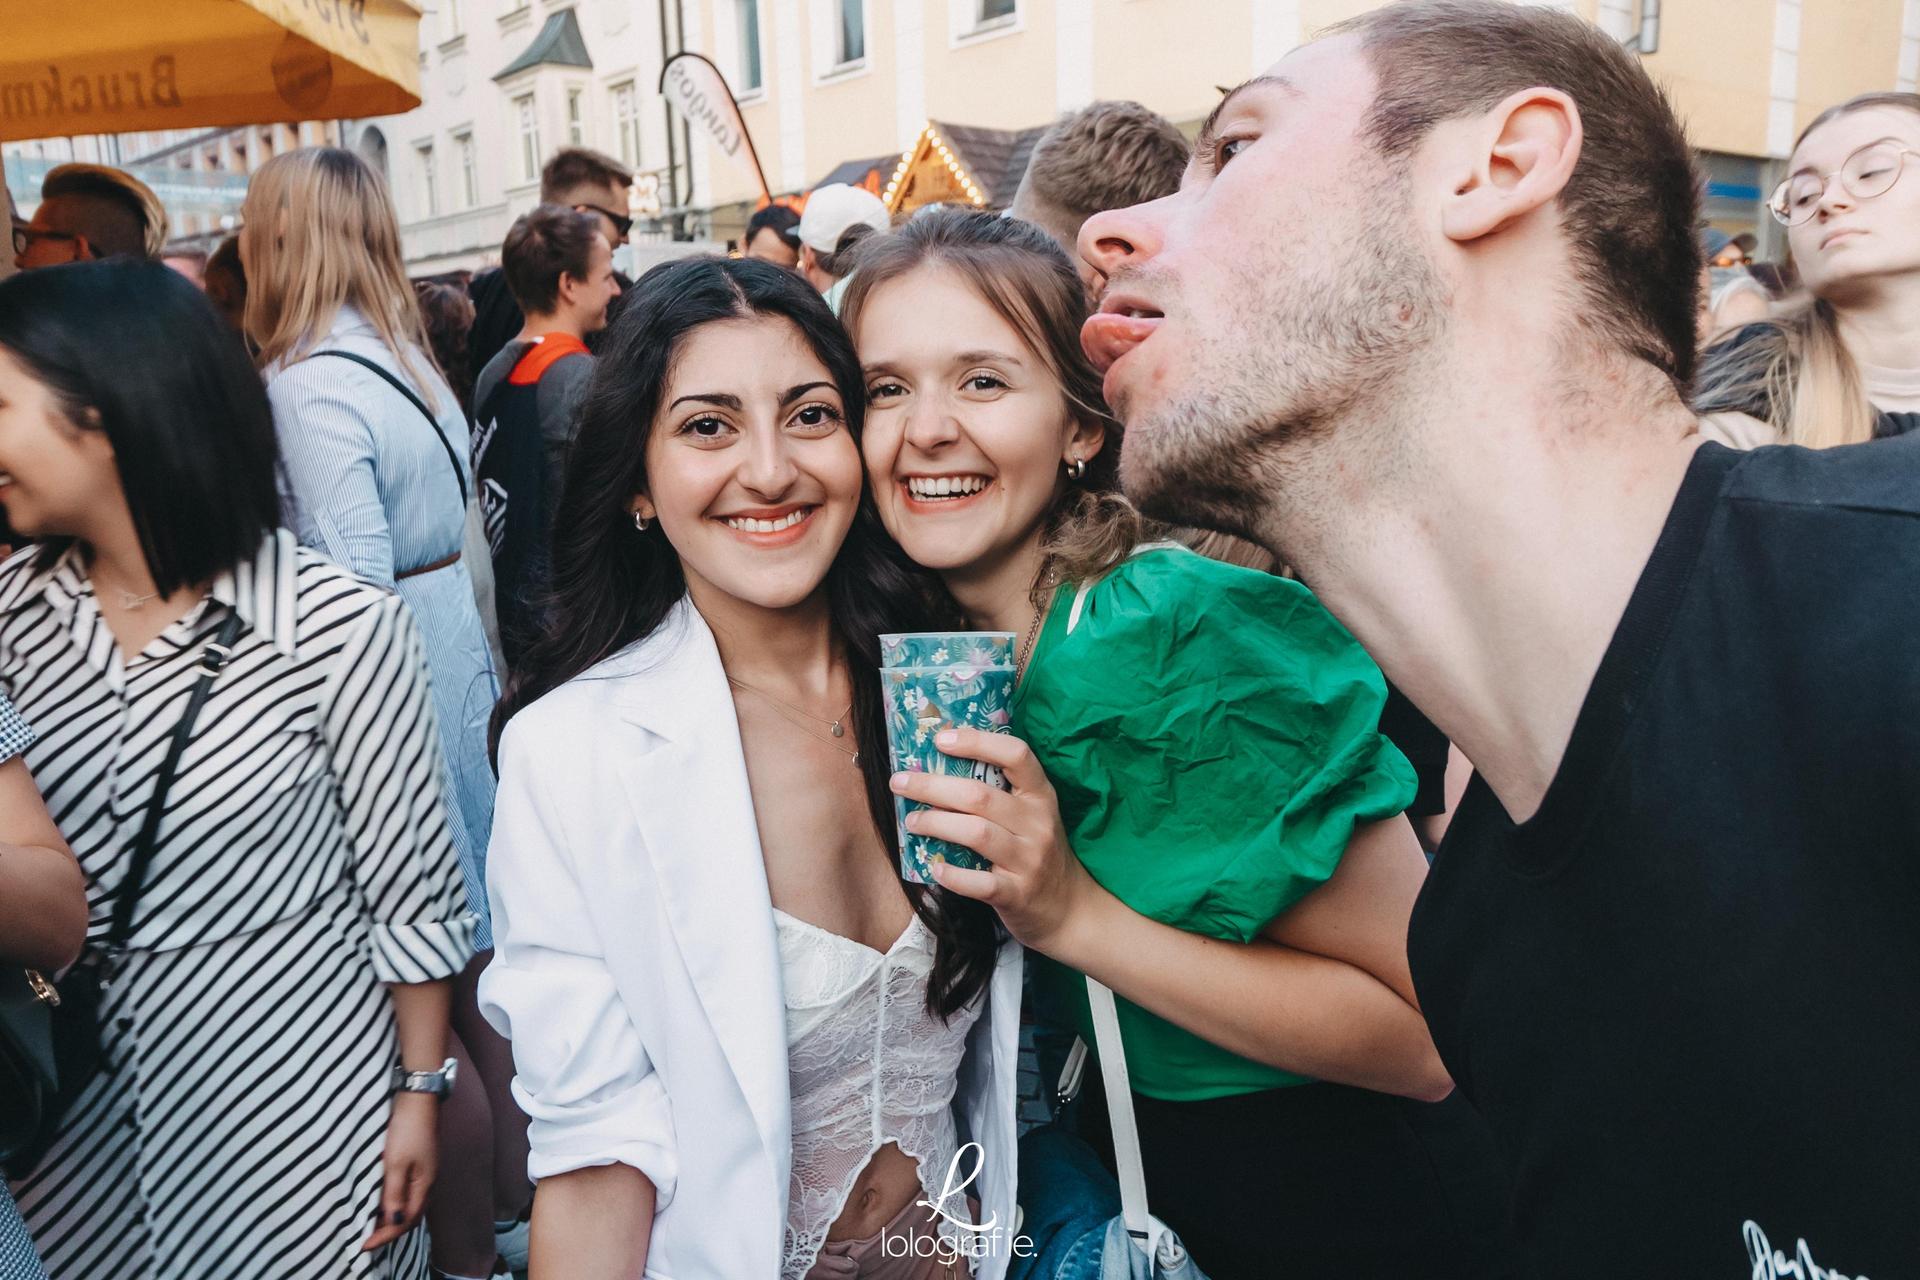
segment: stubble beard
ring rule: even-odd
[[[1285,560],[1276,530],[1327,510],[1336,458],[1356,453],[1379,462],[1412,391],[1409,375],[1444,327],[1445,292],[1430,263],[1407,238],[1412,225],[1404,201],[1388,200],[1376,208],[1342,250],[1318,253],[1337,239],[1236,271],[1245,288],[1230,310],[1207,319],[1199,345],[1180,382],[1181,392],[1150,412],[1129,416],[1121,460],[1123,489],[1145,513],[1165,522],[1219,529],[1253,540]]]

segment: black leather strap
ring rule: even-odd
[[[348,360],[373,372],[402,394],[427,420],[446,451],[460,493],[462,510],[466,507],[468,495],[466,482],[455,451],[435,415],[416,393],[390,371],[374,361],[359,354],[337,349],[326,349],[312,353],[313,357],[329,356]]]
[[[193,730],[217,676],[226,663],[243,623],[238,613],[231,611],[216,636],[208,645],[200,661],[201,673],[189,696],[187,707],[175,730],[157,776],[140,831],[132,849],[125,880],[117,892],[106,944],[109,955],[123,948],[131,931],[132,917],[153,856],[167,797]]]

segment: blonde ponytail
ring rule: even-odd
[[[1832,306],[1816,299],[1791,318],[1788,342],[1797,359],[1790,402],[1781,417],[1787,442],[1817,448],[1861,442],[1873,438],[1876,414],[1869,400],[1857,364],[1843,342]]]
[[[1840,336],[1836,314],[1828,302],[1808,297],[1783,307],[1771,320],[1742,331],[1705,353],[1694,405],[1700,413],[1739,412],[1759,416],[1779,431],[1783,442],[1820,449],[1873,439],[1876,417],[1857,365]]]

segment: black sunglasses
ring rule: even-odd
[[[25,224],[15,223],[12,228],[12,243],[15,254],[25,254],[30,244],[37,240],[51,240],[69,242],[78,242],[81,238],[80,234],[48,230],[34,229]]]
[[[573,206],[576,211],[588,211],[596,213],[608,219],[615,227],[620,240],[624,241],[628,236],[634,224],[634,219],[630,216],[622,215],[593,204],[581,204]]]

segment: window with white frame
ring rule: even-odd
[[[522,182],[533,182],[539,177],[541,150],[534,94],[526,94],[513,99],[514,112],[519,141],[519,177]]]
[[[864,10],[865,0],[835,0],[837,11],[835,15],[835,65],[844,65],[862,62],[866,57]]]
[[[420,191],[423,216],[429,218],[439,215],[439,206],[434,159],[434,147],[430,143],[417,145],[416,149],[421,175]]]
[[[638,168],[641,159],[638,102],[634,82],[625,82],[612,87],[613,113],[617,135],[619,159],[630,168]]]
[[[764,87],[760,32],[759,0],[736,0],[737,8],[736,28],[739,40],[739,90],[742,94],[761,91]]]
[[[579,89],[568,89],[566,95],[568,144],[577,147],[585,146],[587,141],[584,115],[583,92]]]
[[[976,9],[975,18],[976,29],[1006,24],[1012,22],[1018,15],[1018,0],[974,0]]]
[[[454,143],[460,168],[461,192],[464,208],[477,208],[479,190],[476,153],[473,138],[470,132],[464,132],[454,136]]]

